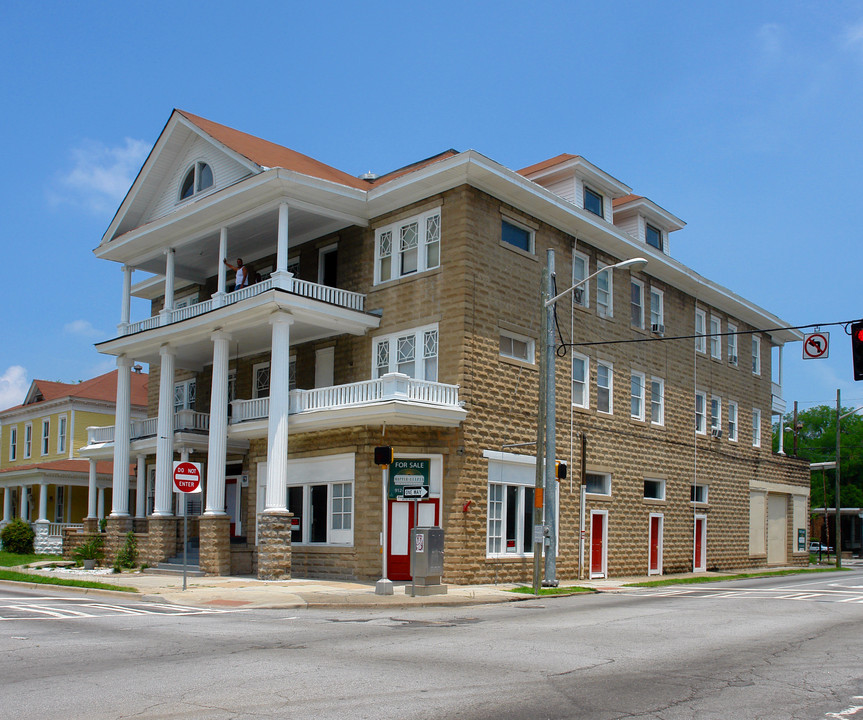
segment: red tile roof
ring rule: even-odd
[[[47,401],[65,398],[78,398],[112,402],[116,402],[117,378],[117,369],[110,372],[79,383],[67,383],[39,380],[34,380],[33,385],[42,397],[42,401]],[[147,407],[147,393],[148,375],[144,373],[131,372],[131,406]],[[19,405],[7,410],[17,409],[25,405]]]

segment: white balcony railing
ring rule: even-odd
[[[209,414],[187,410],[183,410],[174,414],[174,431],[209,431]],[[130,438],[133,440],[156,435],[158,419],[154,417],[130,422]],[[92,426],[87,428],[88,446],[98,444],[113,443],[115,439],[115,426]]]
[[[318,410],[346,408],[394,400],[401,400],[441,406],[458,407],[458,386],[415,379],[401,373],[392,373],[373,380],[309,390],[293,390],[290,394],[289,414],[296,414]],[[232,424],[268,417],[269,398],[259,398],[250,400],[236,400],[232,402]]]
[[[168,311],[164,311],[160,314],[121,328],[121,334],[127,335],[183,321],[197,316],[219,307],[230,305],[256,296],[276,288],[282,289],[295,294],[353,310],[364,312],[365,295],[298,279],[291,277],[277,281],[271,278],[226,294],[220,297],[214,297],[204,301]]]

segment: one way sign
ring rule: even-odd
[[[816,332],[804,335],[803,348],[803,359],[823,359],[828,357],[829,345],[829,333]]]

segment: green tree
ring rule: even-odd
[[[842,507],[863,507],[863,417],[858,414],[853,414],[841,420],[840,446],[841,456],[840,479],[840,498]],[[825,405],[820,405],[798,413],[797,456],[812,463],[834,461],[836,454],[836,408]],[[820,471],[813,472],[811,479],[811,508],[824,507],[826,486],[826,501],[829,506],[835,506],[835,476],[833,470],[827,470],[823,479]],[[787,455],[793,455],[793,433],[789,431],[785,435],[784,449]],[[793,416],[790,412],[783,417],[783,426],[790,429],[793,425]],[[778,425],[773,426],[773,450],[778,451]],[[852,412],[854,408],[842,408],[840,414]]]

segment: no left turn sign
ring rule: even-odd
[[[803,359],[823,359],[828,357],[829,345],[829,333],[816,332],[804,335],[803,346]]]

